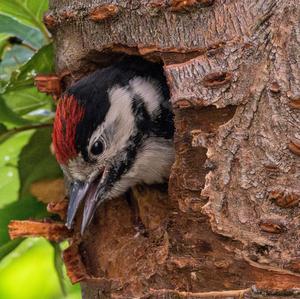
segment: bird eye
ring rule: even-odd
[[[91,149],[91,153],[94,155],[99,155],[103,152],[104,148],[103,143],[101,141],[97,141],[92,145]]]

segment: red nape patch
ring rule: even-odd
[[[85,110],[77,101],[74,96],[65,96],[58,101],[52,136],[54,149],[57,161],[61,164],[66,164],[68,160],[77,156],[77,152],[75,142],[76,129],[78,124],[83,118]]]

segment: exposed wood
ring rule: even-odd
[[[170,7],[171,7],[171,11],[181,11],[196,6],[197,4],[203,6],[209,6],[213,4],[214,2],[214,0],[171,0]]]
[[[250,287],[249,289],[239,290],[223,291],[217,292],[219,291],[209,292],[196,293],[188,292],[183,292],[171,290],[166,290],[152,291],[152,293],[144,296],[142,297],[143,299],[158,298],[163,298],[164,296],[168,296],[172,298],[187,298],[191,299],[204,298],[208,299],[211,298],[243,298],[246,294],[250,294],[251,290]]]
[[[60,242],[72,236],[66,228],[63,223],[40,221],[27,220],[19,221],[15,220],[10,222],[8,229],[9,229],[9,234],[11,239],[14,239],[24,237],[43,237],[51,241]]]
[[[107,4],[109,5],[104,5],[97,7],[93,8],[93,9],[90,13],[89,17],[92,21],[96,22],[100,22],[108,19],[114,16],[118,13],[119,10],[117,6],[112,4]]]
[[[268,196],[268,198],[276,203],[279,207],[284,208],[293,208],[298,206],[299,204],[300,198],[300,194],[298,191],[297,193],[289,190],[275,188],[275,189],[270,192]]]
[[[59,96],[61,92],[61,86],[60,79],[58,76],[54,75],[40,75],[42,74],[35,76],[35,84],[37,88],[40,92],[49,94],[57,96]]]
[[[68,248],[63,251],[63,259],[66,267],[67,273],[72,283],[77,283],[83,280],[87,280],[91,277],[86,273],[86,269],[83,263],[82,262],[79,252],[78,244],[74,243],[68,247]]]
[[[300,139],[298,140],[294,139],[293,141],[292,139],[288,145],[289,150],[296,155],[300,156]]]
[[[65,199],[57,202],[52,202],[47,205],[47,210],[51,213],[56,214],[60,216],[61,220],[65,221],[66,219],[68,203],[68,201],[69,200]]]
[[[300,99],[292,99],[291,101],[290,99],[289,105],[291,108],[296,109],[300,109]]]

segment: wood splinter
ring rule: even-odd
[[[297,190],[292,191],[283,189],[274,189],[276,190],[272,190],[268,195],[268,199],[272,201],[278,206],[282,208],[293,208],[298,206],[299,205],[300,195],[298,191],[297,193]]]
[[[180,11],[194,6],[198,4],[204,7],[211,6],[214,2],[214,0],[172,0],[171,3],[171,11]]]
[[[296,155],[300,156],[300,140],[293,139],[293,141],[292,139],[288,145],[289,150]]]
[[[186,109],[192,107],[193,105],[189,100],[181,99],[183,100],[178,100],[175,105],[176,105],[176,108],[181,109]]]
[[[57,17],[50,13],[45,13],[47,14],[44,14],[43,18],[43,22],[49,31],[50,31],[56,27],[58,23]]]
[[[80,257],[79,247],[78,244],[73,244],[65,250],[63,252],[63,259],[66,267],[67,273],[68,276],[73,284],[90,278],[91,277],[87,274],[86,269]]]
[[[12,240],[17,238],[28,237],[43,237],[51,241],[60,242],[67,239],[71,237],[71,233],[65,226],[63,223],[53,222],[46,222],[30,220],[13,220],[8,224],[9,235]]]
[[[289,105],[290,108],[295,109],[300,109],[300,98],[296,98],[298,99],[294,99],[290,100]]]
[[[280,223],[276,223],[275,221],[269,220],[265,220],[260,223],[260,229],[265,232],[269,233],[278,234],[283,233],[285,229],[284,230],[284,226]]]
[[[47,211],[51,213],[56,214],[60,216],[61,220],[65,220],[66,219],[68,204],[68,199],[64,199],[64,200],[57,202],[50,202],[47,206]]]
[[[96,7],[91,11],[89,15],[89,19],[95,22],[100,22],[110,18],[116,15],[119,11],[119,10],[118,6],[111,4],[107,4],[109,5],[104,5],[97,7]]]
[[[227,84],[231,82],[233,76],[232,73],[228,72],[214,72],[216,73],[211,73],[207,75],[203,78],[203,86],[209,88],[216,88],[223,85]]]
[[[58,76],[54,75],[44,75],[40,74],[35,77],[35,84],[39,92],[40,92],[53,95],[58,97],[61,93],[61,84],[60,79]]]

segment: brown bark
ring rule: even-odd
[[[53,34],[56,45],[56,58],[57,72],[66,85],[98,67],[104,66],[121,57],[122,53],[142,55],[149,59],[163,62],[168,80],[175,114],[176,136],[176,161],[173,167],[169,185],[169,194],[151,187],[138,187],[135,191],[144,224],[149,232],[149,236],[137,235],[130,217],[130,209],[121,197],[100,208],[88,234],[81,241],[75,231],[80,268],[85,274],[80,276],[84,298],[252,298],[265,297],[298,298],[300,285],[299,226],[299,167],[300,137],[299,132],[300,62],[300,8],[297,0],[249,0],[173,1],[164,0],[140,1],[50,0],[50,12],[45,17],[45,22]]]
[[[37,75],[35,78],[35,84],[38,91],[43,93],[50,94],[54,96],[59,96],[61,92],[60,80],[57,76],[53,75]]]
[[[9,223],[9,235],[12,240],[17,238],[28,237],[43,237],[51,241],[60,242],[70,237],[71,233],[67,230],[63,223],[59,222],[54,222],[27,220],[14,220]]]

